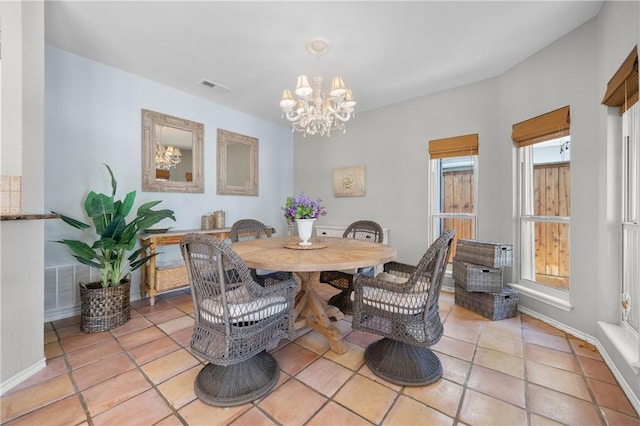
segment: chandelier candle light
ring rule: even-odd
[[[330,136],[331,131],[340,130],[346,132],[345,123],[351,119],[356,103],[350,90],[346,88],[341,76],[333,76],[331,84],[331,89],[328,94],[322,89],[323,78],[318,75],[311,78],[312,85],[309,84],[309,78],[305,75],[298,75],[297,84],[294,92],[297,97],[295,100],[290,90],[284,90],[280,103],[284,117],[292,123],[293,130],[303,132],[303,136],[317,134]],[[329,46],[328,40],[320,37],[316,37],[309,40],[306,44],[306,50],[317,58],[317,66],[319,69],[319,57],[327,53]]]
[[[177,164],[181,163],[181,152],[179,148],[174,148],[173,146],[169,146],[165,147],[158,141],[156,144],[156,152],[155,156],[156,168],[163,170],[168,170],[171,168],[175,168]]]

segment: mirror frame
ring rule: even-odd
[[[142,109],[142,192],[171,192],[204,193],[204,152],[203,148],[204,130],[204,124],[153,111]],[[155,153],[156,125],[172,127],[192,133],[192,182],[179,182],[156,180]]]
[[[258,196],[258,139],[218,128],[217,133],[217,195],[235,195]],[[227,181],[227,172],[230,166],[228,162],[227,147],[229,143],[238,143],[250,146],[250,178],[248,187],[242,187],[229,185]]]

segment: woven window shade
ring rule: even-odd
[[[429,141],[429,152],[431,159],[436,159],[461,156],[478,155],[478,134],[470,134],[462,136],[432,140]]]
[[[607,89],[601,104],[609,106],[615,106],[620,108],[620,114],[624,113],[631,106],[638,102],[638,87],[639,83],[638,70],[638,54],[636,45],[620,67],[613,76],[607,85]]]
[[[570,107],[566,106],[561,108],[522,122],[512,125],[512,140],[517,143],[519,147],[522,147],[570,135]]]

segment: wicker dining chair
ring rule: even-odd
[[[271,231],[265,224],[260,221],[253,219],[242,219],[235,222],[232,226],[230,232],[230,238],[232,242],[236,242],[255,239],[271,237]],[[259,270],[249,269],[254,280],[263,286],[289,279],[293,277],[292,272]]]
[[[193,353],[208,362],[195,379],[194,388],[196,396],[206,404],[223,407],[239,405],[256,400],[269,392],[278,381],[280,369],[275,358],[265,350],[283,338],[293,339],[295,333],[293,316],[294,312],[296,281],[292,279],[265,287],[258,285],[252,278],[245,264],[229,245],[213,237],[200,234],[186,234],[179,244],[186,264],[194,306],[195,324],[190,346]]]
[[[342,292],[331,297],[328,302],[331,305],[336,307],[344,314],[353,314],[353,303],[351,299],[351,294],[353,290],[353,278],[355,273],[360,273],[366,275],[374,275],[374,267],[369,267],[351,271],[325,271],[321,272],[319,282],[328,284]],[[366,240],[378,243],[382,243],[384,235],[382,227],[377,222],[366,220],[360,220],[353,223],[346,228],[343,234],[343,238],[350,238]]]
[[[442,365],[439,359],[429,348],[440,340],[443,333],[443,327],[438,310],[438,299],[455,231],[450,230],[443,233],[428,249],[416,266],[395,262],[385,263],[383,272],[374,277],[356,275],[354,282],[354,310],[352,328],[384,336],[381,340],[371,343],[365,350],[365,362],[372,372],[390,382],[406,386],[423,386],[438,380],[442,374]]]

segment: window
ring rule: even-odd
[[[452,229],[456,231],[456,239],[475,239],[476,219],[476,210],[475,206],[477,181],[478,134],[474,134],[443,139],[431,140],[429,146],[430,160],[430,236],[433,241],[445,230]],[[454,240],[449,260],[450,264],[455,254],[455,241]]]
[[[638,262],[640,255],[640,226],[639,222],[640,214],[640,108],[637,102],[633,107],[627,109],[623,116],[623,146],[622,189],[623,211],[622,225],[623,279],[622,291],[630,296],[630,306],[640,306],[640,266]],[[640,314],[638,309],[631,309],[625,316],[623,310],[623,320],[637,332],[640,328]]]
[[[519,253],[518,272],[519,280],[517,289],[533,297],[564,309],[569,309],[570,270],[569,232],[570,226],[570,159],[569,106],[514,125],[512,137],[518,146],[518,175],[519,201],[518,205],[519,229]]]
[[[640,256],[640,227],[639,223],[640,211],[640,121],[638,65],[638,57],[637,46],[635,46],[608,83],[602,104],[612,107],[618,107],[622,116],[622,183],[621,187],[622,213],[622,294],[629,297],[630,307],[640,306],[640,267],[637,260]],[[621,318],[624,324],[637,332],[640,330],[640,314],[638,308],[627,310],[621,309]]]

